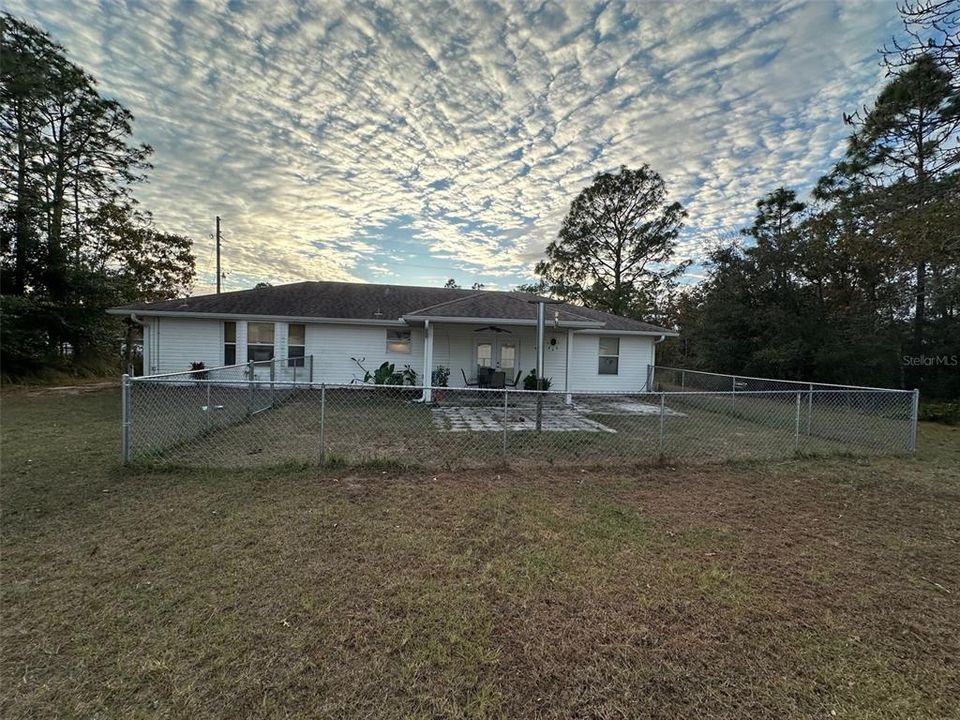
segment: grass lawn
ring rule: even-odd
[[[2,676],[0,714],[3,718],[255,717],[345,717],[960,718],[960,428],[922,425],[917,458],[817,459],[718,465],[679,465],[605,470],[574,467],[433,473],[317,468],[124,470],[118,467],[117,390],[6,390],[2,399]]]

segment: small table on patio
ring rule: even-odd
[[[504,389],[506,378],[505,373],[501,371],[492,371],[487,376],[487,383],[484,387],[492,389]]]

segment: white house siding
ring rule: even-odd
[[[419,328],[411,328],[411,350],[409,354],[388,352],[386,348],[387,329],[399,329],[376,326],[327,324],[329,325],[308,324],[306,328],[306,355],[314,355],[314,381],[334,384],[349,383],[355,379],[363,380],[363,370],[350,358],[357,358],[371,374],[385,361],[392,362],[399,373],[408,364],[416,371],[418,385],[423,379],[423,331]]]
[[[386,351],[386,326],[377,326],[306,323],[306,355],[313,355],[313,378],[315,382],[349,383],[356,378],[362,379],[363,371],[350,359],[356,356],[371,373],[385,361],[393,362],[399,372],[408,363],[417,371],[419,381],[423,368],[423,332],[416,328],[411,329],[411,350],[409,354]],[[203,362],[208,368],[224,365],[223,321],[206,319],[159,317],[146,317],[147,329],[144,335],[145,372],[152,374],[188,371],[194,362]],[[288,322],[274,321],[274,358],[286,358],[288,346]],[[244,363],[247,357],[247,321],[237,321],[237,363]],[[294,370],[278,362],[279,379],[292,379]],[[309,359],[303,369],[297,368],[297,379],[306,379],[309,368]],[[266,378],[270,372],[264,367],[260,372]]]
[[[334,384],[348,383],[363,378],[363,371],[350,359],[356,357],[372,373],[384,360],[394,363],[398,372],[408,364],[417,371],[418,384],[425,379],[423,370],[424,332],[422,328],[411,328],[411,350],[409,354],[388,352],[386,348],[387,326],[306,323],[306,354],[313,357],[313,381]],[[187,372],[193,362],[203,362],[208,368],[224,365],[223,321],[191,318],[148,317],[144,339],[145,371],[149,373]],[[648,364],[654,364],[654,337],[620,335],[619,375],[598,375],[599,334],[574,332],[570,392],[641,391],[646,382]],[[474,374],[474,344],[479,335],[499,340],[507,338],[519,342],[518,368],[525,377],[536,364],[535,329],[524,326],[509,326],[510,334],[476,332],[478,325],[448,325],[440,323],[434,326],[433,368],[443,366],[450,369],[450,386],[463,387],[462,368],[469,377]],[[552,389],[564,391],[567,330],[548,328],[545,337],[545,376],[552,380]],[[288,322],[275,322],[274,357],[287,358]],[[237,362],[245,362],[247,355],[247,321],[237,321]],[[293,370],[280,363],[279,379],[293,379]],[[297,370],[297,379],[306,379],[310,361],[307,367]]]
[[[571,390],[575,392],[622,392],[644,390],[646,383],[648,365],[654,365],[655,348],[655,338],[649,336],[625,335],[614,336],[620,338],[619,371],[617,375],[600,375],[598,371],[599,341],[601,335],[579,332],[574,334],[573,355],[571,377]]]
[[[187,371],[191,370],[191,363],[202,362],[208,367],[222,365],[222,327],[220,321],[213,320],[161,317],[146,318],[147,328],[144,334],[145,371],[151,374]]]
[[[552,332],[548,330],[545,334],[544,369],[544,377],[551,380],[551,390],[566,390],[565,381],[567,331],[563,329]],[[536,367],[535,347],[532,367]],[[550,340],[557,340],[552,344]]]

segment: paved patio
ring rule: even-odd
[[[445,406],[432,408],[432,417],[434,425],[440,432],[503,432],[503,407],[463,406]],[[542,421],[542,430],[549,432],[599,432],[616,433],[614,429],[586,417],[577,408],[552,406],[543,408]],[[536,431],[536,413],[525,408],[507,408],[507,423],[509,431]]]
[[[644,402],[629,398],[617,399],[610,397],[598,397],[594,398],[576,398],[574,402],[575,409],[585,414],[598,415],[633,415],[656,416],[660,414],[660,408],[659,401],[655,403]],[[684,413],[673,410],[668,406],[664,406],[664,415],[671,417],[686,417]]]

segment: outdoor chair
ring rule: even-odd
[[[520,381],[522,374],[522,370],[518,370],[517,374],[512,383],[505,383],[505,387],[516,388]]]
[[[475,387],[479,385],[479,380],[472,382],[468,379],[463,368],[461,368],[461,372],[465,385],[469,387]]]
[[[488,387],[492,389],[504,389],[506,385],[505,380],[506,377],[504,372],[500,371],[494,371],[489,374],[488,379]]]

